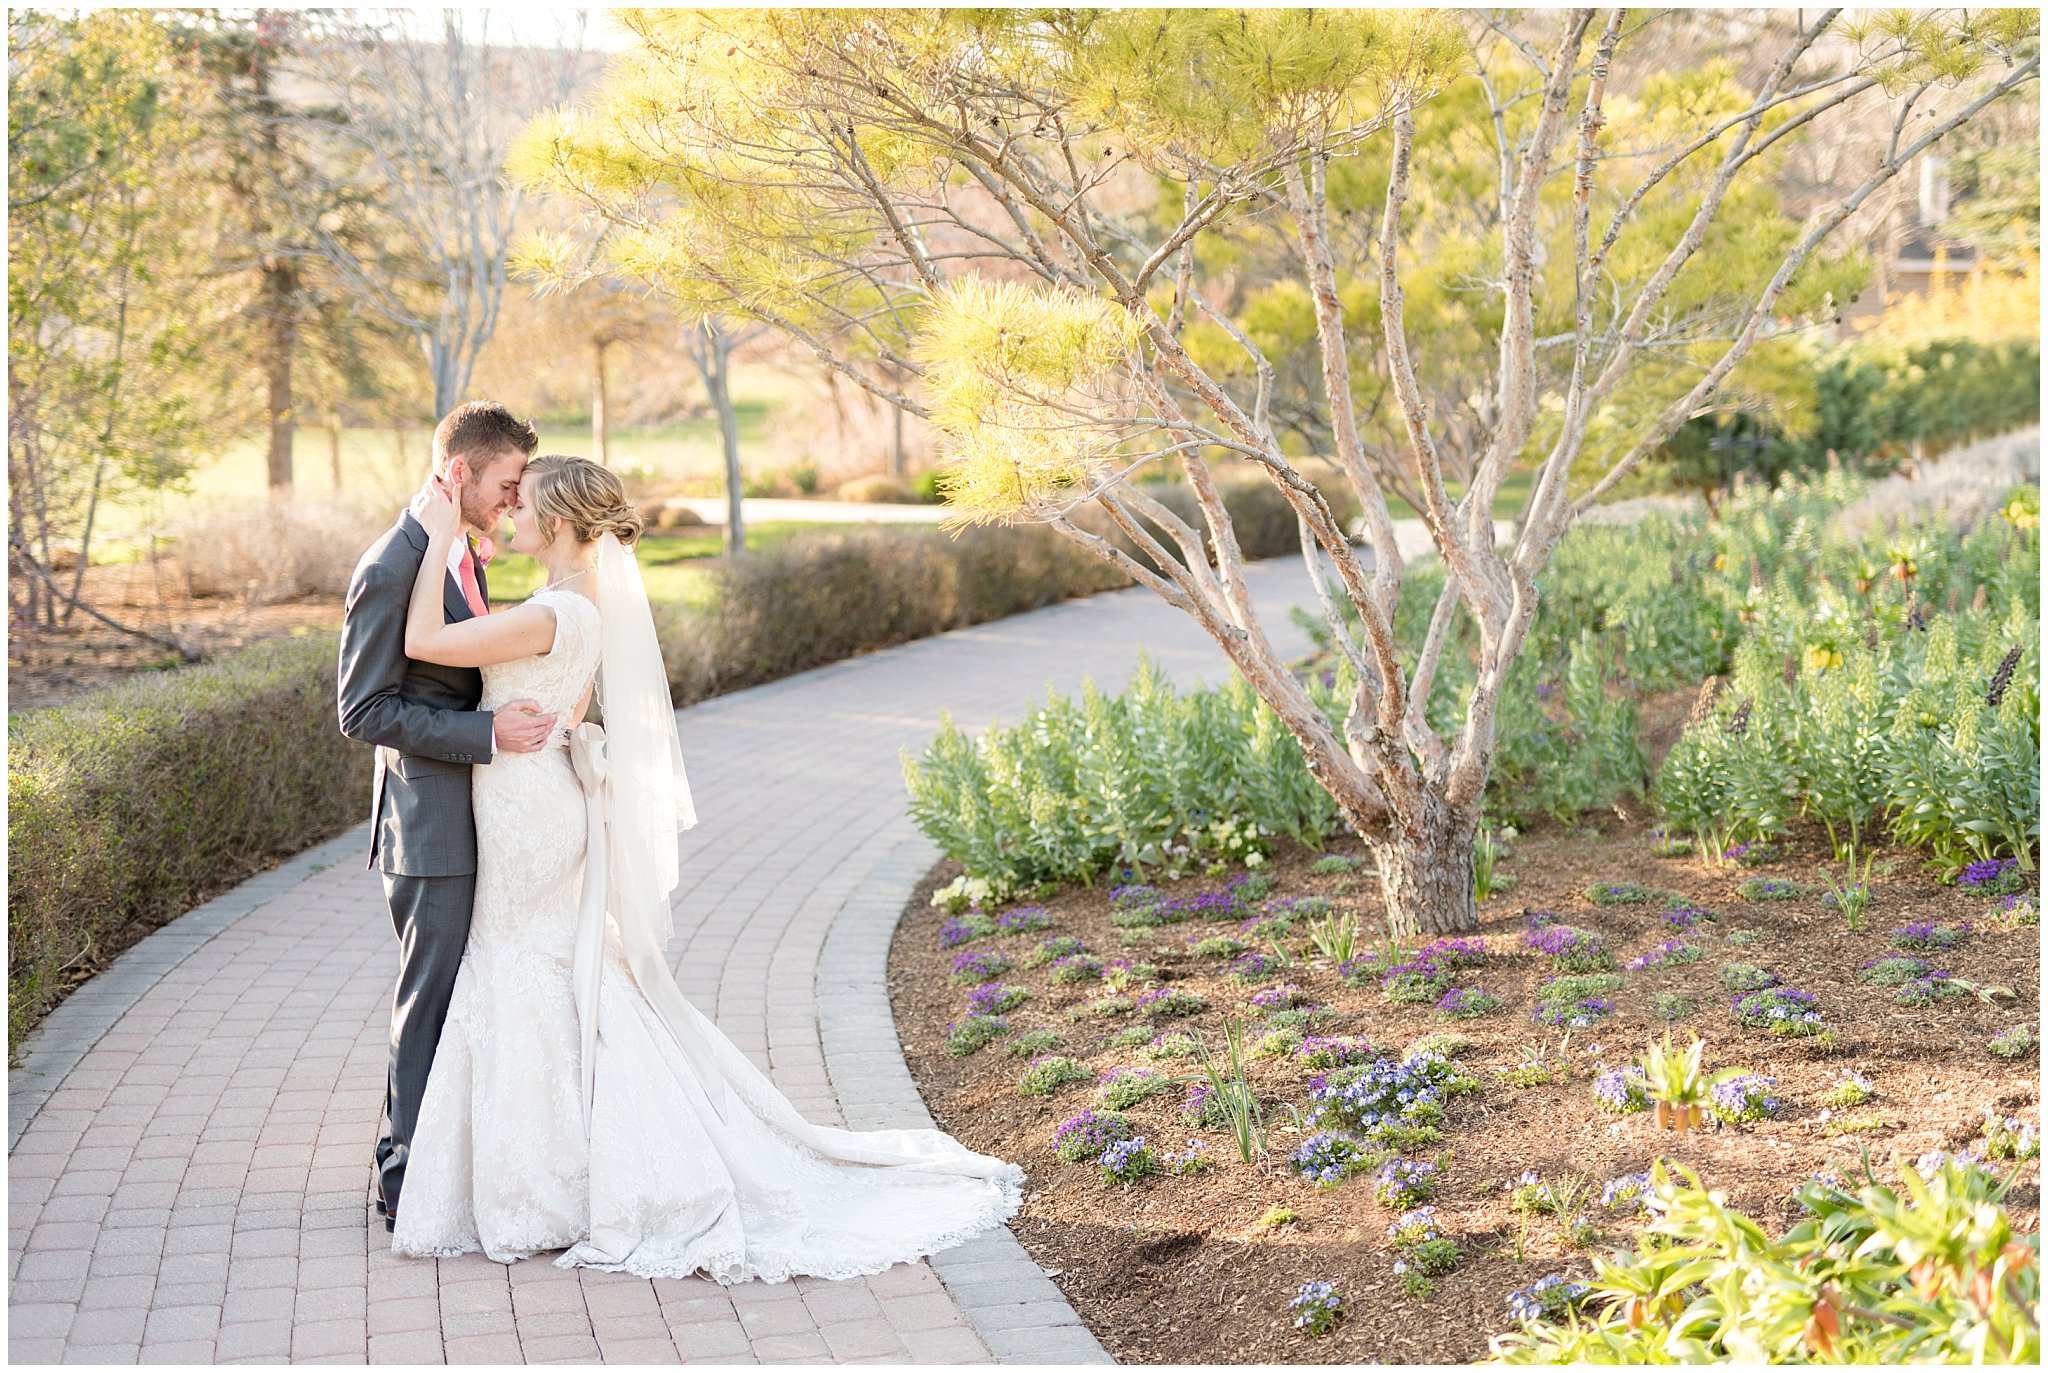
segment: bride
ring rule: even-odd
[[[587,459],[542,456],[527,468],[512,515],[515,550],[532,553],[548,572],[547,585],[517,608],[456,624],[443,623],[441,579],[462,517],[454,501],[431,481],[417,508],[431,541],[410,603],[405,652],[414,659],[483,669],[483,709],[521,697],[580,722],[595,692],[603,723],[562,730],[539,753],[506,755],[472,774],[479,867],[472,925],[417,1122],[393,1249],[408,1256],[447,1256],[480,1250],[499,1262],[563,1248],[556,1264],[677,1278],[701,1272],[722,1283],[871,1274],[960,1242],[1007,1219],[1020,1203],[1022,1171],[932,1130],[849,1131],[810,1124],[721,1032],[682,996],[664,956],[678,871],[676,832],[695,822],[651,614],[631,547],[642,527],[616,475]]]

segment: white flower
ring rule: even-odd
[[[1256,853],[1250,853],[1244,860],[1247,868],[1254,868],[1262,865],[1264,860],[1262,856]]]

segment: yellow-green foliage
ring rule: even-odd
[[[941,489],[961,518],[981,523],[1028,511],[1084,478],[1116,442],[1114,429],[1091,420],[1111,397],[1113,375],[1137,345],[1138,329],[1131,315],[1102,298],[1055,287],[965,279],[942,290],[927,308],[918,344],[934,421],[945,433],[953,461],[941,476]]]
[[[1112,9],[1073,13],[1060,21],[1075,114],[1100,127],[1105,140],[1168,161],[1227,165],[1270,155],[1315,123],[1368,124],[1382,118],[1396,94],[1433,87],[1463,59],[1464,39],[1445,11],[1191,8],[1174,10]]]
[[[1164,318],[1179,313],[1186,352],[1248,411],[1257,369],[1232,337],[1175,290],[1179,259],[1156,261],[1138,299],[1117,301],[1143,329],[1129,341],[1094,290],[1112,299],[1193,203],[1217,212],[1190,241],[1196,290],[1264,350],[1274,370],[1270,412],[1293,451],[1327,451],[1331,419],[1285,172],[1323,169],[1336,281],[1362,438],[1382,450],[1407,450],[1404,419],[1384,390],[1378,230],[1391,168],[1385,113],[1412,103],[1417,129],[1398,250],[1410,347],[1454,475],[1492,438],[1503,318],[1502,150],[1526,147],[1540,115],[1538,49],[1553,41],[1534,23],[1528,49],[1430,10],[980,9],[625,10],[620,20],[639,40],[582,106],[535,121],[510,163],[520,184],[567,195],[607,228],[594,269],[649,283],[685,310],[766,319],[850,370],[866,365],[935,410],[958,462],[947,491],[969,522],[1038,513],[1104,461],[1170,445],[1116,377],[1126,363],[1152,368]],[[1628,24],[1607,92],[1589,203],[1595,243],[1645,176],[1708,127],[1729,126],[1642,199],[1592,284],[1591,332],[1608,339],[1696,214],[1755,94],[1732,59],[1665,69],[1658,20]],[[1788,153],[1830,127],[1826,116],[1776,142],[1735,180],[1700,244],[1652,312],[1643,348],[1590,422],[1579,476],[1629,450],[1716,359],[1800,232],[1770,183]],[[1520,457],[1525,465],[1557,440],[1578,293],[1573,246],[1575,121],[1587,93],[1583,74],[1537,208],[1536,387],[1545,407]],[[2032,14],[1996,11],[1966,17],[1882,14],[1851,34],[1882,79],[1957,79],[2027,38]],[[1813,424],[1814,388],[1769,337],[1719,388],[1795,436]],[[1864,278],[1863,260],[1829,251],[1802,265],[1772,313],[1796,326],[1827,319]],[[521,261],[531,273],[563,280],[583,267],[564,243],[532,240]],[[1748,137],[1767,140],[1808,109],[1797,99],[1770,111]],[[1020,343],[1013,324],[1049,332]]]

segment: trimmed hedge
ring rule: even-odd
[[[953,536],[930,527],[887,526],[809,535],[761,549],[721,566],[709,606],[659,605],[655,610],[677,705],[770,681],[868,651],[1133,584],[1121,571],[1044,526],[972,528]],[[1299,551],[1293,510],[1269,482],[1259,479],[1225,484],[1222,490],[1245,556],[1255,560]],[[1200,519],[1193,492],[1183,485],[1154,484],[1145,490],[1198,527]],[[1135,555],[1131,542],[1099,510],[1089,506],[1077,521]]]
[[[328,634],[265,642],[217,663],[127,681],[64,706],[9,719],[9,1020],[12,1045],[62,997],[71,974],[96,968],[133,937],[363,818],[367,761],[364,750],[340,736],[335,724],[336,637]]]

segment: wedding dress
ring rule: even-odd
[[[471,930],[419,1114],[392,1244],[401,1255],[448,1256],[480,1250],[499,1262],[564,1248],[556,1263],[675,1278],[701,1272],[720,1282],[869,1275],[961,1242],[1007,1219],[1019,1205],[1023,1175],[1015,1165],[975,1153],[937,1130],[848,1131],[809,1124],[737,1047],[683,998],[661,956],[631,958],[615,911],[604,918],[601,965],[587,918],[595,1007],[578,1014],[578,914],[589,915],[584,871],[596,838],[569,748],[559,734],[534,754],[503,754],[473,772],[479,872]],[[596,604],[561,587],[534,596],[556,615],[556,638],[549,653],[484,668],[483,710],[523,697],[568,717],[598,668],[604,627]],[[614,806],[634,807],[634,795],[618,794]],[[582,1045],[594,1044],[587,1079]]]

